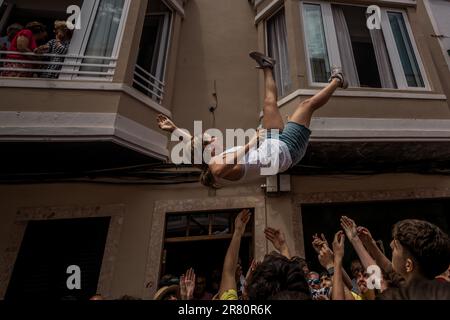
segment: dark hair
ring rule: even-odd
[[[200,175],[200,181],[203,186],[215,189],[218,189],[218,186],[210,169],[208,165],[202,165],[202,171]]]
[[[31,22],[26,25],[25,28],[26,29],[30,30],[32,33],[36,35],[36,34],[43,33],[47,31],[47,29],[45,25],[39,22],[34,21],[36,22]]]
[[[437,226],[428,222],[419,220],[404,220],[397,223],[393,228],[393,239],[399,241],[417,263],[420,271],[426,278],[433,279],[447,270],[450,263],[450,243],[449,236],[445,233]]]
[[[351,275],[355,278],[356,278],[359,272],[363,273],[365,272],[361,262],[359,261],[361,260],[353,260],[351,263],[351,268],[350,266],[351,271]]]
[[[298,262],[294,259],[289,259],[277,253],[273,253],[266,256],[261,264],[257,266],[250,279],[247,285],[247,293],[249,300],[265,300],[285,298],[287,299],[295,297],[304,299],[309,298],[310,291],[303,272]]]

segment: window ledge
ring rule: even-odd
[[[158,112],[170,117],[172,116],[170,111],[132,87],[126,84],[101,81],[73,81],[33,79],[10,79],[0,78],[0,88],[20,88],[43,89],[81,90],[116,91],[124,93],[138,100],[147,106]]]
[[[429,92],[421,92],[415,91],[407,92],[403,91],[399,92],[393,91],[381,91],[359,90],[353,90],[349,89],[347,90],[339,90],[334,93],[333,96],[340,97],[372,98],[383,98],[402,99],[425,100],[439,100],[446,101],[447,99],[446,95],[442,94],[438,94]],[[295,91],[283,98],[278,101],[278,106],[281,107],[290,102],[298,97],[307,96],[312,96],[319,92],[321,89],[299,89]]]

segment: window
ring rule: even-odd
[[[322,18],[321,6],[314,4],[304,4],[304,20],[307,49],[313,82],[327,82],[331,73],[330,64],[328,54],[326,37],[325,39],[324,24]]]
[[[240,210],[222,210],[224,211],[202,212],[197,212],[182,214],[168,214],[166,219],[164,247],[162,261],[162,265],[160,277],[166,279],[169,275],[177,277],[185,273],[186,269],[191,267],[195,269],[197,276],[201,278],[204,283],[205,289],[211,296],[217,293],[221,278],[224,258],[234,231],[234,221]],[[244,276],[253,258],[253,230],[254,220],[251,218],[241,243],[241,248],[239,256]]]
[[[100,1],[96,16],[91,30],[84,54],[87,56],[110,57],[112,56],[116,47],[116,40],[120,24],[125,2],[125,0],[104,0]],[[105,63],[104,60],[98,59],[84,59],[84,62],[92,64],[93,63]],[[95,67],[84,67],[80,70],[89,70],[94,71],[100,69]],[[101,68],[102,71],[106,71],[109,69]]]
[[[18,301],[23,300],[33,301],[38,300],[49,300],[58,301],[67,299],[74,300],[87,300],[97,293],[97,289],[110,222],[110,217],[101,218],[72,219],[39,221],[29,221],[9,284],[5,299]],[[68,278],[67,268],[73,265],[79,266],[81,271],[81,290],[69,290],[66,283]]]
[[[343,68],[351,87],[383,88],[396,89],[428,88],[428,84],[424,78],[424,70],[407,21],[406,13],[401,10],[393,10],[382,8],[382,17],[381,30],[369,30],[366,25],[367,20],[366,7],[333,4],[322,2],[303,2],[302,7],[306,48],[309,64],[309,74],[314,84],[325,83],[329,80],[330,66],[336,65]]]
[[[148,5],[143,31],[140,44],[139,53],[134,76],[134,87],[160,104],[163,100],[165,71],[167,55],[169,46],[169,41],[171,25],[171,20],[172,12],[161,1],[150,1]]]
[[[38,54],[30,53],[15,55],[14,59],[6,56],[6,61],[2,59],[8,68],[0,70],[1,76],[6,77],[20,77],[47,78],[50,68],[52,77],[67,80],[81,77],[93,77],[97,79],[111,80],[114,73],[121,36],[130,0],[62,0],[58,1],[46,0],[39,1],[17,0],[0,1],[4,3],[0,8],[1,17],[0,24],[0,31],[4,34],[8,26],[14,23],[25,25],[31,21],[38,21],[46,27],[48,36],[37,44],[42,45],[55,38],[54,25],[55,20],[67,20],[69,16],[66,11],[69,6],[76,5],[81,8],[81,30],[75,30],[64,52],[49,52]],[[6,2],[8,6],[4,9]]]
[[[278,13],[268,20],[266,24],[268,55],[277,60],[274,70],[274,74],[280,96],[284,96],[289,93],[291,86],[291,80],[289,68],[289,61],[287,43],[287,34],[284,9],[281,9]]]
[[[391,26],[395,41],[396,46],[399,53],[404,73],[409,87],[424,87],[424,83],[414,51],[408,33],[404,18],[402,13],[398,12],[388,12],[389,21]]]

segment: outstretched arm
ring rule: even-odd
[[[285,239],[285,237],[284,233],[279,230],[272,228],[266,228],[265,231],[266,239],[270,241],[272,243],[276,250],[277,250],[284,256],[289,259],[291,259],[291,256],[289,248]]]
[[[377,245],[371,234],[367,228],[362,227],[358,227],[357,230],[359,237],[367,250],[371,256],[375,259],[376,263],[385,273],[389,273],[393,271],[391,262],[384,254]]]
[[[333,244],[334,258],[335,273],[333,277],[333,281],[332,300],[345,300],[345,291],[344,287],[342,267],[343,267],[344,248],[345,238],[344,232],[340,231],[335,235]]]
[[[182,138],[187,141],[191,141],[192,137],[187,131],[179,129],[172,120],[167,117],[167,116],[160,114],[157,117],[157,123],[161,130],[168,132],[172,134],[176,131],[176,133],[180,135],[180,137],[184,137]]]
[[[250,211],[246,209],[239,213],[235,221],[235,228],[231,242],[225,257],[221,283],[219,293],[220,298],[223,294],[223,293],[229,290],[237,290],[236,281],[235,275],[238,262],[239,253],[242,236],[244,235],[247,223],[249,222],[251,215]]]
[[[321,234],[321,239],[317,234],[313,236],[313,242],[312,244],[315,250],[318,254],[318,258],[320,263],[329,273],[331,269],[335,271],[334,260],[334,253],[330,248],[328,242],[323,234]],[[352,282],[346,271],[342,268],[343,281],[346,287],[350,290],[353,288]]]
[[[365,270],[367,270],[371,266],[376,265],[376,263],[364,246],[361,240],[358,235],[357,228],[355,222],[351,219],[345,216],[341,217],[341,225],[345,232],[348,238],[355,250]]]

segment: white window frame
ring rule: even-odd
[[[170,52],[172,45],[171,41],[173,33],[174,19],[176,13],[164,0],[162,1],[170,12],[151,12],[145,16],[164,16],[163,29],[163,37],[162,42],[167,41],[167,48],[160,47],[159,49],[157,65],[157,71],[155,75],[151,75],[157,78],[163,85],[161,102],[157,98],[155,101],[155,97],[142,92],[133,86],[132,87],[138,94],[142,94],[147,98],[151,99],[159,104],[161,104],[164,99],[165,89],[164,87],[166,83],[168,61]],[[137,77],[135,73],[132,78],[134,79]],[[142,67],[138,65],[136,60],[136,66]],[[159,74],[162,75],[158,78]],[[146,70],[149,74],[150,72]]]
[[[81,17],[84,21],[81,22],[82,28],[81,30],[75,30],[69,49],[68,55],[84,55],[97,14],[99,6],[101,0],[83,0],[83,5],[81,9]],[[111,58],[117,59],[119,55],[120,47],[123,37],[130,6],[132,0],[124,0],[124,7],[122,13],[121,20],[118,28]],[[106,77],[96,77],[84,76],[73,74],[66,74],[59,77],[60,80],[69,80],[112,81],[113,79],[113,75]],[[80,63],[85,59],[81,58],[79,59],[65,59],[73,63]],[[64,67],[63,70],[78,71],[81,67]]]
[[[155,76],[157,79],[160,74],[160,81],[165,83],[167,67],[171,44],[171,41],[173,29],[173,21],[174,13],[172,9],[171,12],[151,13],[150,16],[155,15],[164,15],[163,32],[163,37],[162,42],[167,44],[166,48],[159,48],[157,67],[157,71]]]
[[[327,54],[329,59],[330,68],[334,65],[341,65],[340,53],[338,48],[337,39],[330,3],[323,1],[300,1],[300,13],[302,24],[304,40],[303,42],[308,64],[307,69],[308,82],[311,86],[324,87],[328,84],[320,82],[314,82],[311,66],[309,49],[308,49],[306,28],[304,28],[304,4],[320,5],[321,12],[326,43]]]
[[[368,90],[390,90],[427,91],[431,91],[431,87],[412,31],[406,11],[402,9],[398,9],[382,7],[382,29],[392,66],[397,85],[397,89],[383,88],[364,88]],[[307,73],[309,86],[318,87],[324,87],[328,84],[313,81],[312,71],[310,61],[310,56],[306,41],[307,35],[304,26],[304,4],[320,5],[321,9],[330,66],[336,65],[338,66],[342,65],[341,62],[334,21],[331,8],[332,4],[367,7],[363,5],[338,3],[312,0],[313,1],[300,1],[300,13],[304,38],[304,48],[307,59]],[[402,13],[408,33],[409,38],[424,82],[424,87],[409,87],[407,83],[405,74],[401,62],[388,17],[387,12],[395,12]],[[358,89],[361,87],[354,87]]]
[[[400,9],[382,8],[382,28],[384,37],[386,42],[390,42],[392,45],[386,46],[390,57],[394,75],[398,88],[403,90],[426,91],[431,91],[431,89],[421,57],[418,49],[416,43],[406,12]],[[424,87],[409,87],[406,78],[402,65],[400,57],[389,20],[388,16],[388,12],[401,13],[403,17],[408,34],[422,78],[423,79]]]

